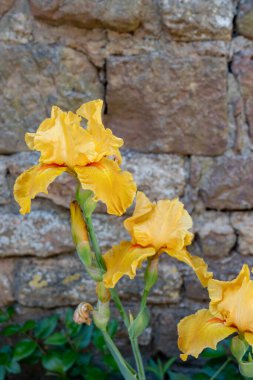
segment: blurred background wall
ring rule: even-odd
[[[125,139],[124,167],[133,172],[138,185],[153,200],[169,197],[180,197],[193,217],[196,237],[191,251],[204,257],[218,278],[231,278],[238,272],[243,262],[253,265],[253,157],[252,153],[253,123],[253,0],[247,0],[23,0],[1,0],[0,5],[0,228],[0,300],[1,307],[15,302],[20,318],[29,318],[84,301],[95,302],[93,282],[87,278],[75,253],[70,234],[68,205],[74,194],[74,183],[68,176],[63,176],[50,187],[49,195],[39,197],[33,202],[31,215],[21,216],[12,196],[13,183],[18,174],[36,162],[38,155],[27,151],[24,141],[25,132],[35,130],[43,119],[49,115],[51,106],[55,104],[66,110],[76,110],[83,102],[101,97],[105,100],[104,122],[118,135]],[[160,268],[160,280],[149,298],[152,309],[152,328],[148,329],[142,338],[142,344],[149,350],[159,350],[169,355],[176,347],[176,323],[178,319],[205,304],[208,297],[189,269],[164,255]],[[101,240],[103,251],[127,236],[117,217],[107,216],[101,206],[95,217],[95,225]],[[125,279],[119,285],[124,302],[134,307],[141,289],[141,275],[137,286]]]

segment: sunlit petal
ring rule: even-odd
[[[226,338],[230,335],[237,331],[236,328],[230,327],[224,325],[222,320],[216,318],[211,314],[209,310],[201,309],[196,313],[186,317],[181,320],[178,325],[178,346],[181,352],[184,352],[181,356],[182,360],[186,360],[189,354],[197,358],[202,351],[206,348],[216,349],[217,344],[222,340]]]
[[[103,101],[99,99],[83,104],[77,111],[76,110],[77,114],[88,120],[87,130],[93,138],[95,145],[95,149],[97,153],[96,161],[98,161],[105,156],[116,156],[120,164],[122,159],[119,149],[123,144],[123,140],[113,135],[112,131],[109,128],[105,129],[102,120],[102,115]]]
[[[20,206],[20,213],[23,214],[29,213],[31,208],[31,199],[34,199],[37,194],[41,192],[48,193],[47,189],[50,183],[54,181],[55,178],[67,170],[67,167],[62,167],[51,165],[39,165],[34,166],[22,173],[16,180],[14,187],[14,195],[15,199]]]
[[[144,260],[151,256],[155,255],[155,249],[151,247],[143,248],[139,246],[135,246],[128,242],[123,242],[120,244],[112,247],[103,257],[106,265],[107,271],[104,276],[103,280],[106,287],[109,288],[113,288],[123,275],[127,275],[132,279],[136,276],[136,271],[141,265]]]
[[[121,170],[117,163],[104,157],[100,162],[89,165],[85,167],[75,167],[75,170],[83,188],[84,189],[92,190],[95,195],[95,199],[103,202],[106,204],[108,213],[121,216],[132,203],[136,192],[136,185],[131,174],[129,172]]]

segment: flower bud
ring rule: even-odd
[[[98,300],[97,307],[94,311],[93,314],[93,319],[96,326],[101,330],[106,330],[106,328],[110,318],[110,311],[109,302],[104,303]]]
[[[86,218],[88,218],[91,216],[95,209],[97,205],[97,203],[98,202],[94,201],[94,194],[92,191],[88,190],[83,190],[81,186],[79,186],[76,193],[76,197],[84,213]]]
[[[238,362],[240,362],[243,358],[248,349],[249,345],[248,344],[243,337],[236,336],[232,339],[230,347],[231,351],[231,352]]]
[[[75,311],[73,316],[73,320],[78,324],[85,324],[90,325],[92,321],[92,320],[90,316],[92,311],[93,311],[93,307],[88,303],[83,302],[79,304]]]
[[[157,281],[158,277],[158,263],[159,259],[158,256],[154,256],[148,260],[148,264],[146,270],[144,278],[145,284],[145,290],[149,292],[153,286],[154,286]]]
[[[99,300],[103,303],[105,303],[109,301],[111,297],[110,292],[107,288],[106,289],[103,282],[98,282],[96,288],[96,293],[98,297]]]

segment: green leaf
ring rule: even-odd
[[[1,366],[0,364],[0,380],[4,380],[5,378],[6,371],[5,370],[4,366]]]
[[[46,369],[51,372],[61,374],[61,375],[66,373],[72,366],[76,360],[77,358],[77,353],[73,351],[57,352],[59,351],[51,351],[46,354],[46,355],[42,357],[42,363],[45,369]]]
[[[77,350],[86,348],[90,345],[92,337],[93,331],[93,324],[89,326],[87,325],[82,325],[82,327],[78,335],[72,339],[73,343]]]
[[[224,346],[222,345],[218,345],[217,349],[215,350],[209,348],[205,349],[201,355],[202,358],[208,358],[212,359],[215,358],[219,358],[227,356],[227,352]]]
[[[88,380],[93,380],[95,379],[104,380],[108,377],[107,376],[106,372],[96,367],[88,367],[85,374],[85,379]]]
[[[47,338],[44,342],[47,345],[62,345],[66,343],[67,341],[67,339],[64,333],[62,332],[57,332]]]
[[[37,323],[37,324],[34,331],[34,336],[39,339],[44,339],[51,335],[55,329],[57,325],[58,319],[58,315],[53,315],[49,317],[41,320]]]
[[[209,376],[203,373],[198,373],[200,374],[195,374],[192,376],[192,380],[209,380],[210,378]]]
[[[164,373],[166,373],[176,360],[176,357],[173,357],[171,358],[163,365]]]
[[[4,366],[8,364],[9,360],[9,355],[6,353],[0,353],[0,365],[3,365]]]
[[[135,338],[136,338],[141,335],[148,325],[149,323],[150,315],[147,307],[144,307],[130,325],[129,329],[128,329],[130,337]]]
[[[32,320],[27,320],[29,321],[26,321],[23,325],[20,330],[20,333],[24,333],[26,332],[34,329],[36,325],[36,322]]]
[[[14,349],[13,358],[17,360],[18,361],[28,357],[34,352],[37,347],[37,344],[33,341],[29,339],[25,339],[17,343],[17,344]]]
[[[20,332],[21,326],[17,324],[12,324],[14,325],[10,325],[4,328],[1,333],[3,334],[1,335],[7,336],[11,336],[16,334]]]
[[[116,334],[118,329],[118,321],[114,320],[113,320],[109,322],[107,328],[108,332],[112,339]]]
[[[169,371],[170,380],[190,380],[191,378],[189,376],[182,374],[174,372]]]
[[[103,352],[105,351],[107,346],[106,346],[104,338],[100,330],[96,329],[95,329],[93,334],[93,338],[92,341],[96,348]]]
[[[14,313],[14,308],[12,307],[8,307],[5,311],[1,310],[0,311],[0,323],[4,323],[10,320],[11,316],[12,317]]]
[[[21,373],[21,368],[18,362],[14,359],[12,359],[10,363],[6,366],[7,371],[12,374],[17,374]]]

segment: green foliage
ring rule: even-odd
[[[163,363],[160,358],[156,360],[151,359],[146,369],[153,375],[152,379],[163,380],[208,380],[212,379],[219,380],[242,380],[244,379],[239,372],[238,364],[230,352],[229,341],[224,341],[218,345],[217,350],[207,349],[202,353],[201,357],[204,364],[193,374],[186,373],[186,368],[184,363],[178,360],[177,362],[177,371],[171,369],[177,359],[174,357]],[[245,374],[248,368],[245,367]],[[178,368],[182,368],[181,372]]]
[[[118,371],[117,366],[113,358],[107,349],[103,336],[100,331],[93,326],[81,325],[76,324],[73,320],[73,310],[68,308],[62,321],[58,315],[53,315],[49,317],[36,321],[29,320],[22,324],[12,323],[12,319],[14,312],[14,308],[9,308],[5,311],[0,311],[0,340],[13,338],[14,343],[11,345],[3,344],[0,347],[0,380],[8,379],[8,375],[18,375],[27,364],[31,367],[36,365],[36,372],[39,364],[42,372],[44,371],[46,375],[52,375],[60,379],[81,379],[90,380],[97,378],[103,380],[107,380],[118,377]],[[112,337],[116,334],[118,327],[117,322],[113,321],[108,325],[108,332]],[[96,364],[99,362],[100,367]]]

